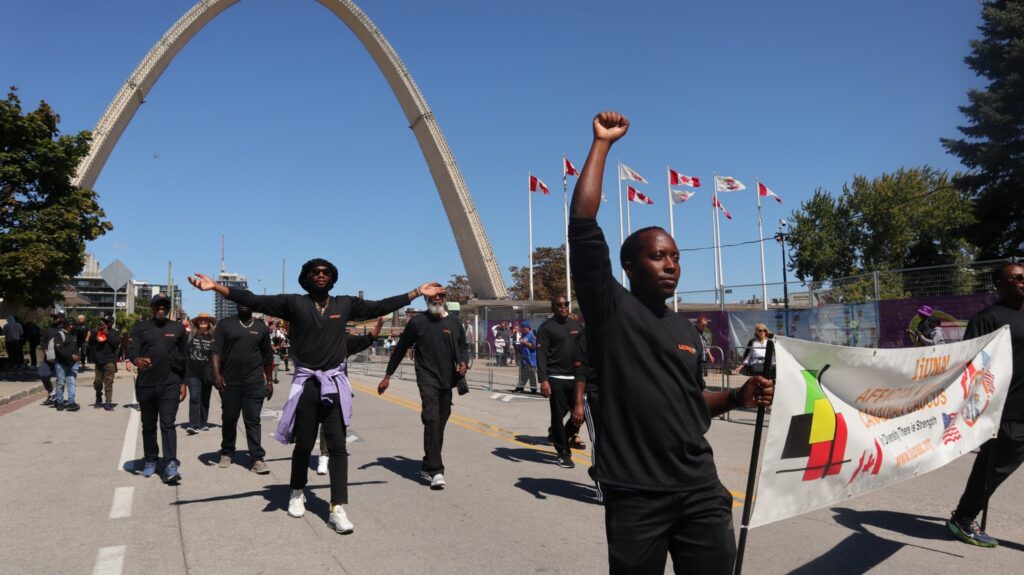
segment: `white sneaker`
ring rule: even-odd
[[[421,471],[421,477],[426,480],[430,482],[430,488],[434,490],[441,490],[445,488],[446,483],[443,474],[439,473],[435,474],[432,477],[427,471]]]
[[[298,489],[292,489],[288,507],[288,514],[293,517],[298,518],[304,517],[305,509],[304,504],[305,498],[302,490]]]
[[[352,533],[354,529],[354,525],[349,520],[343,506],[341,505],[334,505],[331,510],[329,522],[336,532],[342,534]]]
[[[320,455],[318,459],[317,474],[320,475],[326,475],[328,472],[328,466],[329,456]]]

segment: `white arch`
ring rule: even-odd
[[[480,298],[508,298],[507,290],[491,247],[465,182],[437,122],[410,74],[392,47],[372,21],[350,0],[317,0],[347,25],[367,50],[383,74],[396,96],[425,158],[449,220],[469,281]],[[92,188],[115,145],[153,85],[181,49],[209,22],[240,0],[201,0],[176,22],[150,50],[118,92],[94,130],[91,152],[80,165],[74,183],[80,187]]]

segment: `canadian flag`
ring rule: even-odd
[[[783,203],[780,197],[769,189],[769,188],[762,183],[758,181],[758,193],[760,197],[767,197],[769,196],[775,199],[779,204]]]
[[[699,188],[701,185],[699,177],[690,177],[679,173],[669,168],[669,179],[670,185],[675,186],[680,185],[695,188]]]
[[[642,193],[638,191],[631,186],[627,186],[628,199],[629,201],[644,204],[652,204],[654,203],[651,199],[647,197]]]
[[[727,219],[732,219],[731,214],[724,207],[718,199],[716,195],[713,195],[713,206],[721,210],[724,214]]]
[[[619,164],[619,180],[632,180],[641,183],[648,184],[649,182],[636,172],[623,164]]]
[[[724,176],[715,176],[715,181],[716,191],[721,192],[727,192],[740,191],[745,189],[745,185],[735,178]]]
[[[531,175],[529,181],[529,190],[532,192],[542,191],[544,195],[548,195],[550,192],[548,186],[538,178]]]
[[[570,162],[567,157],[563,157],[564,165],[563,169],[564,175],[569,176],[580,176],[579,172]]]
[[[672,198],[674,204],[679,204],[684,202],[690,199],[696,192],[676,190],[671,190],[671,194]]]

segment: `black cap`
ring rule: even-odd
[[[51,317],[55,320],[60,319],[62,320],[65,319],[65,314],[62,312],[54,312]]]
[[[155,306],[161,303],[165,302],[170,304],[170,298],[165,293],[161,292],[160,293],[153,295],[151,299],[151,306]]]
[[[111,315],[107,315],[102,318],[103,322],[109,325],[114,323],[114,319]]]

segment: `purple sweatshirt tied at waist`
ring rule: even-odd
[[[339,396],[344,425],[349,426],[352,416],[352,392],[350,383],[345,372],[346,362],[342,362],[338,367],[326,371],[312,370],[302,367],[296,366],[288,399],[284,406],[282,416],[274,436],[276,440],[283,444],[290,444],[294,429],[296,410],[297,406],[307,380],[314,378],[320,382],[320,393],[321,399],[325,404],[332,405],[334,400],[329,396],[334,393]]]

